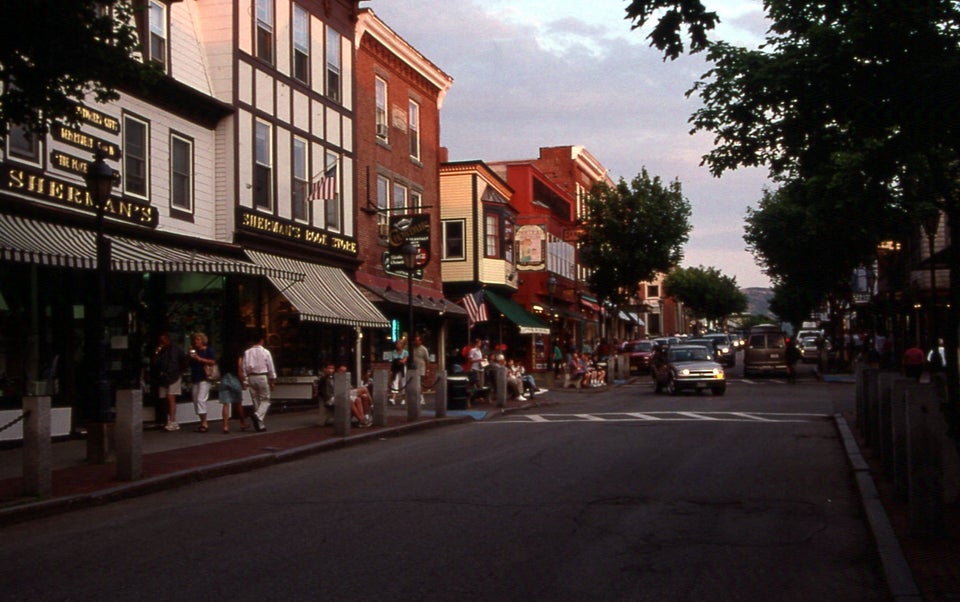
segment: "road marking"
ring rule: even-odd
[[[734,422],[757,423],[788,423],[817,421],[832,418],[829,414],[803,413],[750,412],[734,412],[655,411],[653,412],[617,412],[584,414],[580,413],[570,414],[511,414],[492,420],[479,422],[483,424],[511,423],[516,424],[587,422],[595,423],[600,422],[608,423],[627,422]]]

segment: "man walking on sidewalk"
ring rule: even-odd
[[[258,334],[257,342],[244,352],[242,363],[243,374],[241,376],[244,389],[249,388],[254,408],[252,416],[255,429],[259,432],[266,431],[265,420],[270,404],[270,394],[275,386],[276,378],[276,373],[271,353],[263,346],[264,338],[262,331]]]

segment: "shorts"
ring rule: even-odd
[[[182,393],[182,379],[177,379],[175,382],[166,386],[160,386],[158,389],[158,395],[161,397],[167,397],[171,395],[176,396],[180,396]]]

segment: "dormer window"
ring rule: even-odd
[[[149,61],[159,64],[165,71],[167,63],[167,42],[168,38],[167,21],[167,6],[161,2],[151,0],[149,4],[148,42],[147,53]]]

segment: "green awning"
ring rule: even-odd
[[[538,319],[516,303],[485,288],[484,293],[485,298],[491,302],[501,314],[518,326],[521,334],[550,334],[550,329]]]

